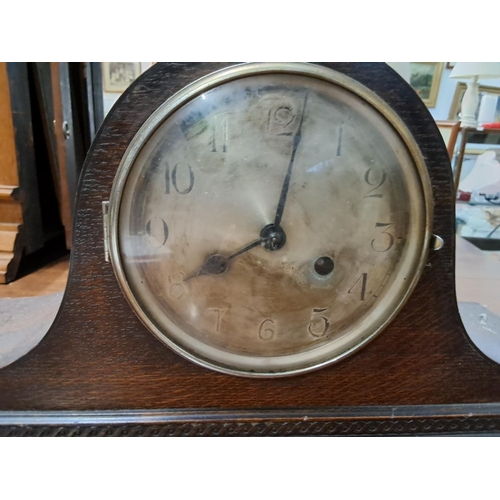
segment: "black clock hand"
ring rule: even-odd
[[[298,129],[294,137],[293,144],[293,148],[287,172],[285,177],[280,196],[277,208],[274,224],[275,227],[279,227],[281,221],[285,206],[287,196],[289,188],[292,171],[295,157],[297,149],[302,137],[301,132],[302,124],[304,119],[306,104],[307,104],[308,94],[306,94],[303,107],[302,113],[299,124]]]
[[[302,125],[304,118],[308,95],[306,94],[298,128],[293,140],[293,148],[289,164],[282,188],[278,204],[274,223],[263,228],[260,238],[245,246],[227,257],[220,254],[214,254],[207,258],[203,265],[195,272],[187,276],[184,281],[203,275],[212,274],[218,275],[223,273],[227,270],[229,261],[238,256],[260,245],[271,251],[278,250],[285,244],[286,238],[285,234],[279,226],[282,218],[289,188],[292,171],[296,153],[302,137],[301,133]]]
[[[262,244],[262,237],[245,246],[227,257],[220,254],[214,254],[207,258],[205,262],[200,269],[184,278],[185,281],[198,276],[210,274],[221,274],[227,270],[229,261],[238,256]]]

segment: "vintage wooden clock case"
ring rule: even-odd
[[[304,65],[245,66],[222,63],[167,63],[155,65],[128,88],[106,119],[88,155],[80,183],[68,285],[56,320],[40,344],[24,357],[0,371],[0,435],[324,435],[496,433],[500,430],[500,367],[477,350],[463,328],[456,305],[454,274],[454,208],[452,176],[447,152],[431,115],[410,87],[388,65],[375,63],[317,63],[299,71]],[[263,228],[257,240],[228,256],[231,250],[207,253],[205,259],[195,258],[188,286],[199,287],[208,282],[215,294],[221,279],[230,279],[255,253],[271,260],[281,253],[286,234],[288,248],[297,240],[283,207],[289,190],[287,210],[293,212],[294,187],[301,175],[299,158],[300,142],[318,138],[326,126],[313,124],[328,106],[314,107],[314,96],[323,91],[318,88],[283,95],[277,106],[265,93],[289,77],[291,88],[297,90],[303,77],[312,81],[333,76],[335,87],[372,97],[384,116],[393,116],[390,126],[408,134],[407,141],[416,147],[410,155],[420,164],[422,184],[421,208],[420,229],[412,234],[414,215],[400,222],[409,232],[396,233],[390,221],[376,222],[376,234],[366,238],[375,252],[386,255],[389,248],[400,248],[403,262],[405,243],[420,231],[412,265],[414,282],[396,295],[396,302],[382,302],[370,311],[386,310],[379,323],[370,323],[371,330],[384,330],[373,339],[356,326],[347,332],[353,343],[339,349],[328,333],[336,318],[326,307],[314,310],[310,322],[295,332],[296,319],[286,324],[284,319],[251,316],[261,337],[235,345],[220,343],[204,351],[204,336],[196,337],[199,323],[188,324],[176,338],[162,323],[161,309],[150,306],[154,299],[133,299],[138,287],[117,276],[133,269],[124,257],[123,268],[116,273],[120,251],[125,254],[126,246],[113,245],[105,250],[115,253],[113,265],[105,260],[103,202],[109,201],[124,163],[139,161],[133,145],[153,136],[165,117],[186,123],[176,109],[206,95],[185,88],[235,65],[237,75],[201,88],[204,92],[250,78],[242,99],[264,98],[269,105],[267,128],[278,127],[289,160],[281,162],[279,178],[287,174],[274,222]],[[166,194],[186,195],[199,182],[197,165],[174,163],[161,167],[168,168]],[[318,246],[317,260],[308,268],[316,284],[342,274],[343,258]],[[231,145],[230,125],[221,121],[222,130],[189,128],[190,137],[209,137],[193,141],[194,149],[206,143],[214,152]],[[144,220],[143,231],[131,236],[151,237],[156,230],[158,247],[175,235],[175,223],[160,215]],[[309,358],[310,345],[294,344],[298,356],[280,368],[287,338],[300,338],[308,327],[310,340],[327,349],[319,358]],[[376,194],[391,172],[377,175],[368,162],[361,180],[368,193]],[[362,300],[374,294],[367,282],[367,273],[360,273],[353,281]],[[182,95],[180,103],[167,109],[152,126],[150,117],[173,95]],[[263,341],[282,339],[270,356],[278,364],[267,363]],[[225,309],[211,310],[217,335]],[[128,205],[148,206],[137,188]],[[252,121],[234,111],[233,116],[242,131]],[[339,122],[346,140],[353,111]],[[151,268],[149,276],[161,288],[161,268]],[[440,251],[429,250],[435,234],[445,242]],[[289,336],[278,336],[280,320]],[[115,206],[115,236],[120,223]],[[225,105],[232,100],[223,94],[219,102]],[[401,202],[395,189],[391,203]],[[194,206],[203,198],[192,198],[188,205]],[[182,318],[182,306],[171,317]],[[108,211],[106,232],[112,231]],[[183,344],[186,332],[193,344]],[[366,153],[359,161],[372,161]]]

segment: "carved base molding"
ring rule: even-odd
[[[179,436],[359,436],[382,435],[390,436],[415,435],[500,435],[500,403],[463,405],[382,407],[358,407],[319,409],[245,411],[181,410],[159,410],[143,411],[137,410],[70,412],[0,412],[0,436]]]

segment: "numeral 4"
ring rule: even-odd
[[[353,290],[360,290],[360,300],[363,301],[365,300],[366,291],[367,279],[367,274],[366,272],[361,274],[361,275],[354,283],[348,291],[347,293],[354,293]]]

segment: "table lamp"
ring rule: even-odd
[[[476,128],[478,123],[476,117],[476,113],[478,102],[479,90],[478,78],[491,78],[500,77],[500,63],[496,62],[457,62],[450,75],[450,78],[471,79],[471,81],[467,81],[467,88],[462,101],[461,112],[461,123],[463,127],[472,127]]]

